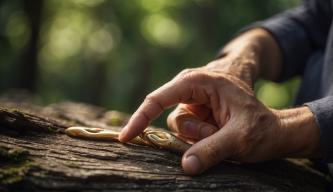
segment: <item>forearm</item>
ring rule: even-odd
[[[271,80],[276,80],[280,74],[282,63],[282,55],[279,47],[277,43],[270,33],[265,30],[260,28],[256,28],[248,31],[242,34],[234,39],[226,45],[222,51],[218,60],[209,64],[212,67],[225,69],[227,64],[227,71],[231,71],[244,80],[251,84],[255,81],[258,76]],[[222,62],[226,57],[233,58],[237,62]]]
[[[281,147],[282,155],[287,157],[314,158],[322,157],[322,153],[320,145],[320,130],[316,122],[313,114],[308,107],[304,106],[302,107],[283,110],[279,110],[277,113],[281,121],[281,126],[282,132],[280,140],[281,140]]]

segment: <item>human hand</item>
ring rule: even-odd
[[[198,174],[225,159],[231,159],[243,162],[256,162],[284,156],[312,156],[318,152],[319,144],[319,131],[316,125],[312,114],[307,107],[280,111],[269,109],[256,99],[252,91],[247,84],[231,75],[219,72],[213,72],[204,67],[184,71],[179,74],[175,78],[147,96],[145,100],[131,118],[119,137],[119,141],[126,142],[138,135],[159,115],[167,108],[180,103],[185,104],[180,106],[168,120],[169,127],[183,137],[191,139],[196,142],[189,150],[184,153],[182,160],[183,169],[188,174]]]

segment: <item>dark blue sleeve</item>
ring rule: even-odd
[[[300,6],[294,9],[284,12],[266,20],[257,22],[245,28],[245,30],[258,27],[263,28],[270,32],[277,42],[281,50],[283,57],[283,64],[282,71],[280,75],[279,81],[284,81],[296,75],[302,75],[304,68],[312,53],[318,50],[325,50],[330,26],[332,21],[332,6],[330,0],[305,0]],[[313,113],[320,128],[321,140],[321,144],[324,149],[325,160],[328,162],[333,162],[333,96],[329,96],[324,98],[307,103],[305,103]]]
[[[332,15],[331,5],[330,0],[305,0],[299,7],[282,13],[264,21],[259,21],[247,27],[245,29],[260,27],[265,29],[272,34],[272,35],[276,40],[283,54],[283,65],[281,74],[279,80],[281,81],[286,80],[296,75],[302,74],[306,62],[314,50],[320,49],[324,49],[329,30]]]
[[[304,105],[307,105],[313,113],[320,128],[320,132],[321,144],[323,148],[325,159],[327,162],[332,163],[333,161],[333,96],[329,96],[324,98],[307,103]]]
[[[302,5],[292,10],[285,12],[267,20],[256,23],[249,27],[262,27],[271,33],[278,43],[281,49],[283,56],[283,63],[282,72],[279,80],[281,81],[286,80],[296,75],[302,74],[305,65],[314,51],[321,49],[324,50],[327,42],[328,35],[332,20],[332,6],[330,0],[305,0]],[[329,96],[324,98],[307,103],[305,103],[313,113],[320,129],[321,144],[324,149],[325,160],[328,162],[333,162],[333,96]]]
[[[286,80],[296,75],[302,74],[305,65],[314,51],[321,49],[324,50],[327,42],[328,35],[332,20],[332,6],[330,0],[305,0],[301,6],[273,17],[265,21],[257,22],[250,26],[250,28],[257,27],[262,27],[271,33],[278,43],[283,55],[283,63],[282,72],[280,76],[280,81]],[[307,103],[305,103],[313,113],[320,128],[321,145],[324,149],[325,160],[329,162],[333,162],[333,96],[329,96],[324,98]]]

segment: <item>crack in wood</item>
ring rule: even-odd
[[[88,105],[69,102],[51,105],[44,108],[28,103],[21,103],[17,106],[13,103],[0,103],[0,145],[9,149],[20,148],[28,152],[24,159],[36,165],[36,167],[26,171],[18,181],[11,184],[0,183],[0,190],[7,191],[108,191],[210,191],[296,191],[324,191],[329,183],[327,176],[302,163],[296,163],[286,160],[280,160],[257,164],[235,164],[223,162],[199,176],[191,177],[184,175],[180,165],[180,156],[169,152],[142,146],[122,144],[117,142],[93,141],[71,138],[63,134],[63,130],[68,126],[78,125],[78,118],[80,125],[89,126],[97,123],[106,127],[112,127],[104,114],[109,111],[101,108]],[[12,160],[9,162],[0,162],[0,169],[5,169],[16,161]],[[74,114],[77,109],[82,111]],[[0,158],[4,156],[0,154]]]

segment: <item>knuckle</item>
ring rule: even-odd
[[[179,75],[185,75],[190,74],[196,71],[196,69],[194,68],[187,68],[189,69],[185,69],[180,72]]]
[[[149,94],[145,97],[145,101],[151,103],[155,102],[156,100],[156,96],[152,93]]]
[[[145,98],[145,102],[149,105],[152,105],[157,107],[161,109],[159,110],[162,110],[163,112],[164,108],[163,106],[160,102],[158,98],[154,93],[152,93],[148,94]]]
[[[191,80],[189,81],[197,80],[201,80],[205,78],[209,77],[209,75],[203,71],[199,69],[195,68],[196,69],[186,69],[182,71],[179,75],[179,78],[182,80]]]
[[[144,115],[149,119],[154,119],[156,115],[157,115],[161,114],[164,110],[164,108],[162,104],[159,100],[158,98],[155,94],[151,93],[146,96],[143,103],[139,108],[143,115]]]

